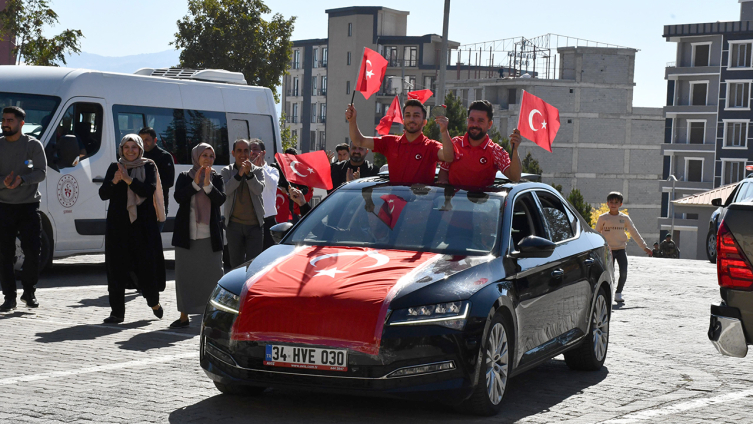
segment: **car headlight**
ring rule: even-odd
[[[429,305],[418,306],[405,309],[395,310],[390,316],[389,325],[393,326],[404,325],[437,325],[458,330],[462,330],[466,322],[470,306],[470,302],[466,301],[451,302]]]
[[[210,297],[209,303],[215,308],[229,313],[238,314],[239,312],[240,297],[228,291],[219,285],[217,285]]]

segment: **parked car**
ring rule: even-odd
[[[550,186],[538,183],[507,183],[476,192],[449,187],[392,185],[380,176],[353,181],[334,191],[294,226],[283,222],[272,229],[281,241],[247,265],[231,271],[220,280],[206,308],[201,329],[200,364],[222,393],[261,393],[268,387],[291,387],[339,393],[426,399],[452,403],[474,414],[491,415],[499,412],[510,378],[562,353],[572,369],[599,370],[606,359],[613,289],[611,255],[604,239]]]
[[[711,306],[711,317],[708,337],[721,354],[736,357],[745,357],[747,353],[747,345],[753,344],[753,267],[750,262],[753,257],[753,227],[750,223],[753,218],[753,201],[749,200],[745,202],[731,204],[727,207],[717,235],[717,275],[722,300],[720,304]]]
[[[745,201],[753,198],[753,173],[746,178],[740,181],[734,190],[723,203],[721,198],[712,199],[712,205],[719,207],[711,214],[706,239],[706,249],[707,257],[710,262],[715,263],[717,257],[716,244],[717,246],[716,237],[719,226],[723,219],[728,206],[733,203]],[[750,165],[746,167],[746,171],[753,171],[753,166]]]

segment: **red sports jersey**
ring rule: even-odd
[[[480,145],[475,147],[470,144],[467,132],[463,137],[456,137],[452,140],[455,152],[453,163],[440,162],[440,168],[449,172],[449,181],[451,185],[484,187],[493,184],[497,170],[503,172],[510,166],[510,158],[507,152],[500,146],[492,141],[487,135]]]
[[[408,184],[433,184],[435,179],[436,165],[438,158],[438,153],[442,146],[440,142],[432,140],[421,134],[415,141],[409,142],[405,136],[388,135],[374,138],[374,152],[381,153],[387,157],[390,182]]]

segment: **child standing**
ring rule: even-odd
[[[628,264],[625,250],[628,242],[626,231],[628,231],[635,241],[651,257],[652,252],[640,235],[629,216],[618,211],[623,203],[623,197],[621,193],[617,192],[610,192],[607,197],[607,204],[609,208],[609,212],[599,216],[595,228],[606,240],[612,253],[613,259],[613,266],[615,259],[619,265],[620,273],[615,298],[615,302],[620,303],[624,303],[622,292],[627,276],[627,270]]]

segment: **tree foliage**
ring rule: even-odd
[[[279,124],[279,128],[281,137],[281,141],[283,152],[289,148],[297,148],[297,136],[293,134],[290,128],[287,124],[287,117],[284,111],[280,114]]]
[[[448,93],[445,99],[445,104],[447,108],[446,115],[449,121],[448,126],[448,131],[451,137],[463,136],[467,129],[467,113],[466,109],[462,104],[462,100],[451,93]],[[435,140],[441,140],[438,126],[431,117],[427,117],[428,122],[423,131],[424,135],[429,138]]]
[[[49,6],[49,0],[7,0],[5,9],[0,12],[0,27],[3,31],[0,35],[0,41],[5,41],[7,37],[14,37],[15,45],[12,50],[17,65],[23,63],[28,65],[49,66],[58,66],[61,62],[66,65],[65,53],[80,53],[80,39],[84,37],[80,30],[67,29],[59,34],[49,38],[43,37],[43,30],[45,26],[55,26],[58,22],[58,15]]]
[[[584,198],[579,190],[576,188],[571,191],[567,198],[570,203],[580,214],[587,222],[591,222],[592,207],[589,203],[585,202]]]
[[[522,172],[525,173],[535,174],[542,175],[542,170],[539,165],[538,161],[533,158],[529,151],[522,161]]]
[[[276,89],[287,70],[292,52],[291,38],[295,17],[286,20],[281,14],[274,14],[270,20],[264,20],[263,15],[272,13],[262,0],[188,0],[188,14],[177,22],[178,28],[173,45],[178,49],[182,49],[180,56],[180,66],[185,68],[208,69],[221,69],[243,73],[248,85],[268,87],[274,92],[275,100],[279,102]]]

